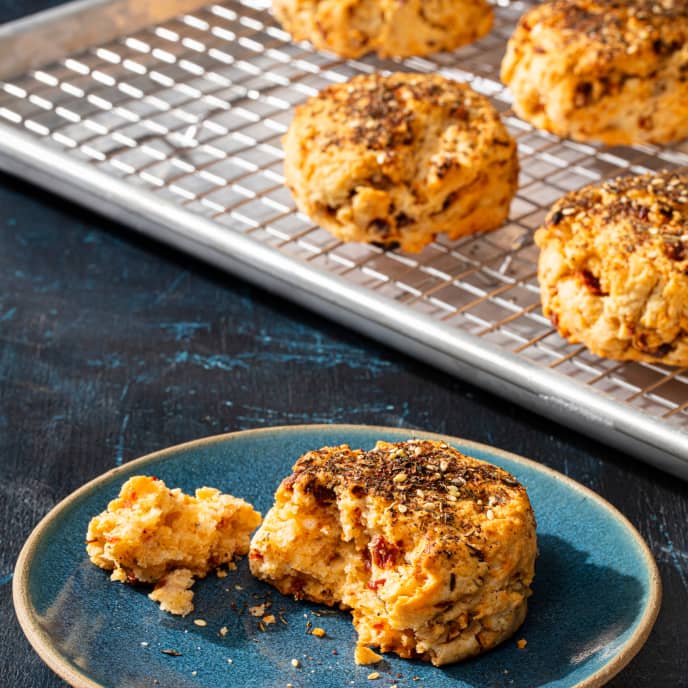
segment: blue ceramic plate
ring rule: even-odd
[[[108,574],[90,563],[83,548],[88,519],[105,508],[131,474],[156,474],[169,485],[189,491],[201,485],[212,485],[250,501],[265,514],[275,489],[299,455],[310,449],[341,443],[369,449],[379,439],[398,441],[412,436],[439,437],[400,429],[353,426],[298,426],[241,432],[193,442],[152,454],[109,472],[84,486],[53,509],[32,534],[20,554],[14,580],[14,601],[19,620],[32,645],[50,667],[73,686],[106,688],[159,687],[163,688],[274,687],[343,687],[351,685],[407,688],[420,686],[464,688],[493,687],[517,688],[599,686],[623,668],[643,644],[655,620],[661,598],[657,568],[644,542],[626,519],[593,492],[536,463],[492,448],[453,438],[441,437],[462,451],[506,468],[526,486],[536,513],[540,554],[528,618],[515,637],[483,656],[443,669],[389,655],[375,668],[382,676],[377,682],[366,679],[373,668],[354,665],[355,635],[348,614],[286,598],[250,576],[245,560],[223,580],[212,576],[196,584],[195,612],[183,619],[161,612],[142,589],[108,581]],[[268,596],[279,621],[262,629],[247,609],[264,601]],[[308,620],[328,633],[323,639],[305,633]],[[515,640],[525,637],[528,646],[519,650]]]

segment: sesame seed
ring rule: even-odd
[[[403,482],[407,480],[407,474],[402,472],[397,474],[393,477],[393,482],[398,483],[399,483]]]
[[[203,627],[207,626],[207,622],[205,620],[201,619],[195,619],[193,622],[196,626]]]
[[[398,507],[398,511],[401,513],[406,513],[407,511],[407,506],[403,504],[400,504]]]
[[[380,673],[378,672],[371,672],[367,677],[368,680],[376,680],[380,678]]]
[[[298,659],[294,658],[292,659],[291,660],[291,665],[295,668],[296,668],[300,667],[300,663]]]
[[[489,520],[493,520],[494,518],[494,512],[491,510],[493,509],[488,509],[486,513],[487,519]]]

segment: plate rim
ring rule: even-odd
[[[654,625],[661,607],[662,587],[658,566],[647,543],[629,519],[611,503],[589,488],[566,475],[534,460],[497,447],[455,436],[412,428],[359,424],[333,424],[321,423],[272,426],[234,431],[191,440],[157,450],[110,469],[88,481],[55,504],[33,528],[21,549],[14,570],[12,588],[13,605],[19,625],[33,649],[52,671],[74,688],[107,688],[101,683],[97,683],[70,663],[55,647],[48,635],[38,624],[28,590],[29,565],[45,532],[58,518],[63,511],[83,496],[120,473],[128,472],[133,468],[169,458],[178,452],[209,444],[218,444],[239,436],[279,434],[321,430],[342,432],[360,430],[383,433],[395,433],[460,443],[470,450],[484,451],[526,466],[554,480],[562,482],[568,487],[590,499],[607,512],[629,532],[645,563],[650,585],[646,607],[635,630],[616,656],[595,672],[570,688],[599,688],[626,667],[644,645]]]

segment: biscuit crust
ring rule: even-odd
[[[298,108],[284,140],[286,181],[300,210],[344,241],[361,241],[418,252],[439,233],[444,231],[451,238],[496,229],[507,218],[510,202],[517,188],[518,166],[516,146],[490,102],[467,85],[434,75],[397,73],[387,76],[376,74],[355,77],[346,83],[330,86]]]
[[[680,140],[688,136],[688,0],[555,0],[540,4],[524,14],[508,44],[501,71],[502,80],[513,92],[515,113],[538,128],[581,141],[600,141],[609,145],[630,144],[647,142],[664,143]]]
[[[420,658],[439,666],[485,651],[511,635],[524,621],[537,550],[534,515],[524,488],[506,471],[464,455],[443,442],[412,440],[398,443],[379,442],[371,451],[353,450],[346,445],[312,451],[301,457],[276,492],[275,503],[252,540],[249,562],[254,575],[275,585],[282,593],[351,610],[360,645],[371,645],[407,658]]]
[[[591,185],[565,196],[553,206],[543,226],[535,233],[535,240],[541,251],[538,269],[544,315],[552,320],[561,335],[573,343],[583,343],[595,354],[612,359],[646,361],[688,366],[688,174],[664,173],[624,177],[599,185]]]
[[[382,57],[398,57],[427,55],[441,50],[450,50],[475,41],[487,34],[492,27],[493,10],[485,0],[366,0],[273,0],[273,13],[296,41],[308,40],[318,49],[330,50],[343,57],[354,58],[373,51]]]

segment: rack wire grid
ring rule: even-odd
[[[688,142],[672,146],[605,147],[571,142],[534,129],[510,113],[510,96],[499,80],[499,66],[506,42],[528,2],[499,2],[493,31],[480,42],[451,53],[401,60],[381,60],[372,56],[348,61],[293,41],[271,18],[268,0],[241,0],[209,5],[0,83],[0,118],[49,147],[216,222],[230,232],[243,233],[316,270],[334,274],[424,316],[443,323],[566,378],[661,421],[674,432],[688,430],[688,371],[656,364],[607,361],[561,339],[541,311],[536,271],[537,252],[532,237],[552,202],[570,190],[616,175],[675,168],[688,165]],[[465,82],[492,100],[518,144],[521,165],[520,186],[506,224],[495,232],[449,241],[440,236],[417,256],[356,243],[343,243],[299,213],[283,182],[281,138],[288,126],[293,107],[326,86],[374,70],[432,72]]]

